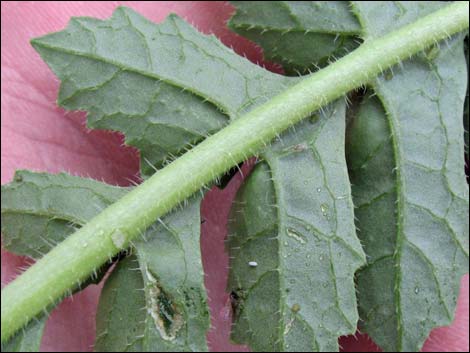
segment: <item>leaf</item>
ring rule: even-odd
[[[247,343],[256,351],[287,351],[338,350],[337,336],[355,332],[357,316],[353,278],[355,270],[364,263],[364,255],[355,234],[351,198],[344,157],[344,104],[338,103],[321,119],[313,118],[313,122],[300,124],[282,136],[280,140],[260,155],[265,160],[255,168],[240,190],[232,210],[231,235],[228,242],[231,258],[229,288],[232,292],[235,319],[232,338],[237,343]],[[287,3],[273,2],[271,6],[260,3],[235,2],[238,12],[231,20],[231,27],[241,34],[250,33],[242,30],[244,21],[267,21],[272,24],[285,7],[293,7],[299,14],[308,12],[304,7],[313,7],[308,3]],[[272,31],[278,45],[291,45],[295,40],[279,31]],[[265,27],[255,33],[263,32],[260,41],[269,57],[270,38]],[[312,41],[310,37],[299,42],[312,54]],[[326,48],[317,45],[318,54],[327,57],[333,54]],[[346,9],[341,3],[322,6],[322,12],[337,7]],[[318,37],[333,39],[334,35],[317,34]],[[308,65],[319,58],[314,56],[309,58]],[[306,32],[304,27],[297,34]]]
[[[108,22],[86,18],[77,18],[72,20],[67,30],[33,40],[32,44],[62,81],[58,103],[67,109],[87,110],[90,127],[119,130],[126,135],[126,142],[139,148],[143,159],[142,166],[144,177],[153,173],[154,163],[158,167],[208,135],[224,126],[228,121],[284,89],[286,84],[295,81],[268,72],[241,58],[222,45],[215,38],[203,36],[175,16],[170,16],[165,23],[157,26],[128,9],[119,8]],[[198,286],[192,295],[198,298],[199,307],[204,301],[205,296]],[[137,248],[138,258],[142,268],[146,265],[141,256],[147,245]],[[205,332],[208,326],[204,315],[200,315],[202,325],[198,326]],[[158,277],[166,275],[161,268],[156,268],[153,273]],[[193,228],[193,238],[199,238],[199,230]],[[109,337],[119,334],[108,327]],[[146,331],[146,340],[150,342],[152,334]],[[161,288],[168,293],[171,288]],[[228,113],[228,117],[220,111]]]
[[[147,300],[148,311],[154,294],[161,298],[163,293],[175,303],[181,325],[173,334],[176,339],[172,338],[166,342],[160,338],[158,327],[149,325],[142,334],[145,338],[144,351],[164,350],[207,350],[205,335],[209,325],[209,319],[205,291],[203,285],[203,274],[200,256],[199,233],[199,206],[201,199],[197,198],[190,201],[189,205],[168,215],[147,231],[143,239],[135,242],[138,256],[138,262],[144,272],[134,271],[133,276],[139,277],[141,282],[148,282],[148,272],[155,278],[159,278],[159,286],[160,294],[150,290],[144,294],[141,290],[143,286],[134,287],[126,295],[136,302]],[[129,191],[129,188],[116,187],[92,180],[62,174],[54,175],[24,171],[18,171],[10,184],[2,186],[2,230],[5,247],[11,251],[36,258],[44,254],[73,231],[75,227],[80,227],[104,208],[113,203]],[[114,339],[123,333],[113,331],[116,327],[111,325],[106,329],[112,345],[102,337],[99,341],[100,350],[113,347],[121,341]],[[77,284],[77,288],[84,288],[87,284],[99,282],[109,268],[109,263],[84,282]],[[126,318],[126,326],[130,330],[139,324],[130,317]],[[8,347],[16,346],[22,343],[16,338]],[[100,302],[100,307],[108,305],[105,296]],[[98,314],[97,322],[103,323],[103,319]],[[130,287],[136,280],[125,284]],[[120,350],[124,350],[127,346],[122,346]]]
[[[119,263],[105,284],[98,308],[96,351],[207,351],[205,335],[209,325],[209,315],[203,283],[203,276],[198,237],[193,236],[199,232],[199,211],[200,198],[191,199],[187,207],[167,215],[163,221],[147,231],[144,238],[136,243],[137,254],[129,257]]]
[[[1,229],[3,237],[3,247],[7,250],[18,255],[27,256],[36,260],[40,259],[54,247],[96,215],[103,209],[116,201],[130,189],[111,186],[91,179],[72,176],[64,173],[59,174],[37,173],[25,170],[18,170],[15,174],[12,182],[1,186]],[[96,269],[91,276],[77,284],[70,294],[78,292],[91,284],[98,284],[107,272],[112,264],[121,256],[117,256]]]
[[[358,46],[355,36],[359,34],[361,29],[355,17],[351,12],[348,3],[344,1],[265,1],[261,2],[251,1],[232,1],[237,10],[229,22],[229,27],[237,33],[249,39],[262,46],[265,58],[281,64],[287,74],[306,73],[327,65],[329,61],[344,55]]]
[[[16,254],[30,257],[34,259],[39,259],[78,228],[82,226],[102,209],[117,200],[127,192],[126,188],[118,188],[89,179],[71,176],[63,173],[55,175],[25,171],[17,171],[12,182],[1,187],[1,224],[3,247],[7,250]],[[15,351],[39,351],[43,331],[47,316],[43,314],[29,322],[26,327],[2,346],[2,352]],[[72,293],[77,292],[85,288],[90,284],[98,284],[107,272],[113,260],[94,271],[90,277],[78,283]],[[53,305],[44,311],[52,311]]]
[[[85,178],[77,177],[63,173],[54,175],[45,173],[37,173],[19,169],[15,174],[12,182],[1,186],[1,229],[4,248],[13,253],[38,260],[58,244],[106,207],[127,193],[129,189],[116,187]],[[106,273],[111,265],[120,256],[117,256],[99,268],[88,278],[78,283],[72,291],[72,295],[90,285],[99,283]]]
[[[145,177],[154,172],[153,165],[160,166],[209,134],[218,130],[228,122],[228,117],[222,111],[230,112],[230,118],[234,118],[245,110],[247,106],[264,102],[268,95],[264,91],[264,83],[274,82],[279,84],[276,89],[281,90],[286,79],[269,73],[239,57],[220,44],[215,38],[202,36],[178,18],[171,15],[164,24],[157,26],[128,9],[118,8],[110,21],[101,21],[88,18],[73,19],[67,30],[40,38],[31,42],[62,81],[59,103],[67,109],[89,110],[89,126],[122,131],[126,136],[126,142],[139,148],[143,161],[141,167]],[[196,327],[204,332],[208,329],[207,316],[200,315],[200,325],[192,324],[188,337],[196,336],[201,337],[185,348],[204,349],[204,334],[197,335]],[[193,286],[190,298],[200,310],[205,304],[205,295],[200,286]],[[148,346],[159,335],[149,329],[145,333]],[[138,258],[143,269],[147,265],[141,256],[147,245],[137,248]],[[153,273],[159,277],[168,275],[160,268],[155,268]],[[176,297],[175,288],[161,288]],[[199,229],[193,229],[193,239],[199,239]],[[108,327],[109,337],[120,334]],[[201,262],[193,270],[202,272]],[[199,244],[192,252],[199,255]],[[96,42],[91,47],[89,41],[93,37]],[[226,91],[227,87],[236,87],[232,92]],[[277,93],[270,87],[269,96]],[[189,262],[189,251],[184,254]],[[152,238],[163,236],[161,232]],[[174,347],[183,344],[179,341]],[[193,207],[192,212],[199,212]],[[145,349],[156,349],[149,346]]]
[[[40,317],[32,321],[24,328],[6,342],[1,344],[1,352],[38,352],[39,350],[42,337],[45,325],[47,318],[45,315],[41,315]]]
[[[164,165],[166,156],[176,156],[241,114],[268,99],[296,80],[270,73],[238,56],[213,37],[203,36],[177,17],[171,15],[163,24],[155,25],[129,9],[118,8],[110,20],[104,21],[87,18],[72,19],[67,29],[32,41],[34,47],[62,81],[58,103],[67,109],[88,110],[89,127],[118,130],[126,134],[126,143],[136,146],[141,152],[143,175],[147,176],[155,171],[151,168]],[[162,277],[162,271],[158,268],[154,270],[155,278]],[[136,247],[140,262],[142,248]],[[193,234],[194,239],[199,237],[199,230]],[[97,343],[105,348],[108,343]],[[112,338],[120,332],[109,334]]]
[[[144,239],[136,242],[137,256],[134,256],[133,266],[126,258],[125,270],[120,270],[106,282],[99,306],[97,317],[97,339],[95,349],[99,351],[207,351],[205,335],[209,325],[209,316],[203,284],[203,275],[199,247],[199,238],[193,235],[198,234],[200,221],[199,216],[200,198],[191,201],[188,207],[165,216],[165,220],[146,232]],[[123,324],[119,319],[127,317],[128,310],[137,311],[132,318],[133,327]],[[140,303],[134,308],[125,307],[127,302]],[[123,305],[114,304],[122,300]]]
[[[392,78],[398,69],[386,73],[373,86],[389,85],[388,80],[395,82],[394,88],[387,91],[387,100],[392,100],[393,106],[385,113],[378,98],[367,98],[354,122],[348,148],[349,165],[353,164],[351,173],[355,202],[359,207],[357,213],[360,235],[370,259],[370,266],[374,267],[374,259],[386,261],[398,253],[394,247],[398,217],[393,210],[398,211],[393,193],[397,182],[390,172],[395,169],[413,171],[413,178],[408,174],[406,188],[402,188],[400,196],[404,199],[410,195],[427,201],[442,213],[442,207],[451,198],[455,199],[445,219],[426,214],[419,220],[415,213],[423,211],[402,207],[402,217],[417,228],[411,234],[425,236],[420,228],[427,230],[436,237],[443,234],[444,240],[438,239],[433,247],[442,247],[447,250],[435,261],[441,266],[438,273],[445,297],[445,302],[453,315],[458,287],[458,279],[468,266],[468,192],[462,176],[463,167],[459,152],[461,148],[461,126],[455,119],[461,109],[463,77],[461,50],[454,40],[452,52],[456,55],[444,65],[446,59],[437,46],[428,50],[421,59],[406,63],[400,71],[400,79]],[[397,331],[401,329],[402,335],[415,336],[415,343],[401,349],[418,349],[431,327],[450,323],[446,313],[442,313],[442,303],[431,310],[431,305],[438,301],[435,296],[441,293],[436,289],[427,295],[423,292],[424,288],[403,283],[402,287],[408,290],[406,300],[394,296],[395,289],[393,264],[380,268],[381,263],[377,262],[374,275],[367,269],[360,272],[359,281],[360,313],[370,334],[385,350],[396,350],[402,338],[397,338]],[[353,8],[363,28],[365,40],[385,33],[437,9],[441,3],[398,2],[366,4],[359,2]],[[428,161],[433,162],[442,158],[443,150],[449,157],[443,170],[430,171],[428,175],[418,174],[413,167],[403,168],[408,163],[402,158],[402,166],[395,163],[393,145],[411,160],[428,155],[432,151]],[[416,320],[405,328],[399,326],[394,316],[397,309]],[[386,113],[391,117],[395,114],[395,124],[401,132],[392,131],[393,140],[389,140],[391,133],[388,129],[391,119],[387,121]],[[396,116],[401,112],[406,112],[420,121],[415,123],[408,119],[406,129],[401,121],[406,115]],[[436,105],[446,108],[440,114],[436,113]],[[453,232],[461,236],[452,245]],[[419,322],[427,310],[428,322]],[[450,180],[449,188],[442,184],[445,177]],[[460,260],[461,268],[448,268]],[[422,256],[417,254],[410,256],[419,262]],[[261,42],[265,50],[269,52],[269,44]],[[432,130],[435,125],[434,133],[425,137],[425,133]],[[429,115],[433,116],[433,125],[429,125]],[[407,271],[409,275],[417,274],[421,271]],[[355,115],[353,106],[347,115]],[[436,119],[440,116],[445,120],[440,124]],[[433,296],[433,302],[429,303],[428,295]],[[446,319],[436,318],[436,312]],[[434,276],[427,268],[428,277]],[[451,256],[453,248],[457,259]],[[457,83],[453,88],[448,82]],[[432,78],[433,72],[440,72]],[[307,67],[299,67],[299,72]],[[384,98],[382,91],[378,97]],[[437,229],[429,229],[434,224]],[[367,201],[377,203],[369,205]],[[423,224],[425,218],[429,223]],[[287,64],[276,58],[280,63]],[[400,308],[406,304],[406,309]]]
[[[296,126],[294,131],[283,134],[278,141],[261,153],[262,161],[258,163],[239,191],[231,213],[230,235],[228,242],[231,257],[229,286],[234,300],[235,320],[232,337],[236,342],[247,343],[256,351],[338,351],[338,336],[356,332],[357,314],[353,274],[365,261],[361,246],[355,234],[352,203],[344,153],[345,102],[337,102],[322,113]]]
[[[161,24],[154,24],[130,9],[118,7],[110,19],[105,21],[85,17],[73,18],[65,30],[32,40],[32,44],[46,62],[62,81],[58,103],[68,110],[88,110],[88,127],[115,130],[125,133],[127,144],[137,147],[141,153],[143,175],[147,176],[153,174],[152,165],[158,168],[164,165],[166,161],[183,153],[193,145],[225,126],[228,122],[283,90],[284,86],[295,82],[291,79],[270,73],[236,54],[222,44],[213,36],[204,36],[175,15],[171,15]]]
[[[119,8],[108,22],[82,18],[72,20],[67,30],[34,40],[33,45],[62,81],[59,103],[67,109],[89,110],[89,126],[118,130],[126,134],[126,143],[134,145],[141,150],[143,171],[145,176],[153,172],[146,164],[159,166],[164,163],[166,155],[177,155],[207,135],[221,128],[228,122],[228,117],[220,111],[227,112],[232,120],[249,108],[264,101],[284,88],[284,84],[293,81],[270,73],[240,58],[213,38],[203,36],[175,16],[170,16],[165,23],[156,26],[128,9]],[[101,350],[112,349],[121,341],[113,339],[119,334],[111,325],[104,330],[109,333],[96,343]],[[191,298],[200,309],[204,297],[197,286]],[[160,335],[146,331],[144,340],[148,343]],[[141,259],[142,252],[147,246],[136,248],[141,268],[146,268]],[[199,315],[203,325],[195,326],[207,330],[207,316]],[[205,337],[202,333],[192,344],[196,349],[202,345],[199,341]],[[83,39],[94,35],[96,42],[92,47]],[[165,274],[159,267],[153,271],[155,279]],[[160,339],[156,347],[169,345]],[[105,295],[100,305],[106,305],[108,299]],[[114,39],[115,34],[121,36],[119,41]],[[116,97],[125,97],[116,103]],[[142,62],[143,54],[148,62]],[[198,237],[199,233],[195,231],[193,237]],[[184,343],[178,342],[175,347]]]
[[[144,295],[135,294],[138,290],[143,291],[144,286],[142,276],[139,270],[138,262],[136,257],[133,255],[125,258],[118,263],[106,281],[101,293],[98,309],[96,316],[96,327],[97,335],[94,350],[98,352],[102,351],[116,349],[113,351],[141,351],[141,344],[138,348],[135,344],[140,343],[141,338],[137,336],[145,329],[146,304]],[[120,335],[114,335],[115,332],[120,332]]]
[[[367,96],[349,127],[348,160],[360,237],[368,257],[368,266],[358,272],[359,308],[364,330],[386,351],[418,351],[432,328],[450,324],[453,319],[461,275],[468,271],[468,187],[465,181],[463,158],[463,133],[461,119],[466,86],[466,72],[461,35],[443,44],[431,48],[423,54],[405,62],[370,83],[378,97]],[[356,2],[353,7],[364,29],[365,41],[410,22],[436,9],[441,4],[408,2],[390,3],[374,3]]]
[[[123,131],[128,137],[127,142],[148,151],[164,143],[162,150],[172,150],[171,155],[177,155],[210,133],[218,129],[215,123],[205,130],[195,130],[175,141],[167,141],[168,133],[157,136],[152,135],[145,141],[129,140],[134,128],[140,127],[139,136],[149,125],[147,120],[157,120],[154,108],[171,104],[170,114],[177,113],[181,103],[176,97],[176,90],[182,90],[201,103],[201,116],[206,116],[208,111],[224,112],[222,125],[230,119],[234,119],[243,112],[264,101],[274,94],[281,91],[293,81],[266,72],[237,57],[215,40],[199,35],[192,29],[173,16],[163,25],[155,26],[129,10],[119,9],[110,21],[102,21],[82,18],[73,20],[68,30],[34,40],[33,44],[62,80],[60,103],[68,109],[82,109],[90,112],[89,121],[97,127]],[[158,166],[165,163],[165,152],[154,158],[145,158],[145,151],[142,158]],[[161,92],[171,92],[171,102],[157,102]],[[123,120],[134,117],[133,125]],[[90,105],[84,101],[96,98]],[[158,112],[158,119],[165,115]],[[121,97],[117,103],[115,97]],[[52,58],[52,53],[59,54]]]
[[[111,186],[94,180],[72,176],[63,173],[54,175],[43,173],[36,173],[24,170],[16,172],[12,182],[1,187],[1,228],[4,248],[16,254],[39,259],[64,239],[110,204],[116,201],[126,193],[128,189]]]

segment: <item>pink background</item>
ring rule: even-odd
[[[136,151],[122,145],[123,138],[119,134],[100,131],[88,131],[84,125],[86,115],[77,112],[67,113],[55,105],[59,83],[53,74],[29,44],[31,38],[64,28],[71,16],[109,17],[117,5],[127,5],[155,22],[160,22],[171,12],[177,13],[205,33],[213,33],[240,54],[245,54],[251,61],[261,61],[261,51],[247,41],[228,31],[224,24],[234,9],[226,2],[98,2],[6,2],[1,4],[1,184],[11,181],[15,169],[27,169],[52,172],[66,171],[75,175],[88,176],[113,184],[128,185],[138,172],[138,160]],[[226,232],[227,217],[231,201],[242,179],[238,174],[225,190],[213,190],[207,194],[202,206],[202,216],[206,221],[202,226],[202,251],[212,318],[212,328],[208,335],[210,347],[213,351],[239,351],[242,347],[229,344],[228,338],[230,325],[230,304],[225,289],[228,262],[223,243]],[[91,351],[94,339],[94,319],[100,287],[92,285],[84,291],[65,301],[52,313],[47,325],[41,349],[45,351]],[[424,347],[424,351],[469,351],[469,311],[468,274],[462,280],[462,285],[455,322],[451,326],[434,330]],[[2,251],[1,281],[3,286],[15,277],[27,263],[26,259]],[[345,351],[373,350],[377,348],[364,336],[342,338],[340,342]],[[276,69],[275,65],[266,64],[269,69]]]

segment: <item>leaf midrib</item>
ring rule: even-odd
[[[402,351],[403,343],[403,323],[400,293],[401,273],[401,262],[402,248],[403,244],[406,239],[403,229],[404,225],[404,211],[406,199],[404,198],[405,192],[404,182],[401,170],[402,167],[401,162],[403,158],[400,146],[398,142],[400,134],[395,117],[386,99],[380,92],[376,85],[372,84],[374,91],[377,95],[384,109],[387,113],[385,115],[390,129],[391,135],[390,139],[392,143],[392,148],[394,157],[395,171],[395,178],[396,184],[395,191],[397,202],[397,220],[395,244],[395,248],[393,256],[394,266],[396,270],[393,287],[396,312],[397,316],[397,351]]]
[[[285,292],[286,287],[285,284],[285,277],[283,272],[284,264],[284,257],[282,256],[283,248],[283,242],[281,238],[281,233],[285,230],[281,225],[282,216],[281,213],[281,207],[276,207],[277,226],[277,230],[278,252],[278,267],[277,269],[279,277],[280,291],[279,300],[280,324],[278,328],[279,332],[279,340],[283,349],[284,349],[285,345],[285,338],[284,333],[285,323],[284,319],[286,306],[283,300],[286,297]],[[271,175],[274,192],[274,200],[276,201],[276,205],[279,204],[280,196],[282,194],[281,189],[283,189],[279,187],[278,177],[276,177],[275,169],[270,163],[269,158],[264,157],[269,168],[269,172]]]

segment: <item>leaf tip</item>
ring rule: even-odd
[[[30,38],[30,42],[29,40],[31,46],[36,49],[37,46],[41,44],[41,40],[40,42],[41,37],[36,37],[31,39]]]

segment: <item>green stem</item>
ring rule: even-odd
[[[296,85],[240,118],[216,134],[207,139],[163,169],[108,208],[75,233],[60,244],[5,288],[1,295],[1,341],[5,341],[16,331],[44,309],[61,298],[72,288],[119,251],[127,247],[130,241],[163,215],[217,176],[254,154],[277,135],[321,107],[371,80],[382,71],[440,40],[467,28],[469,24],[469,2],[456,2],[407,26],[375,40],[368,40],[358,49],[324,69],[306,78]]]

